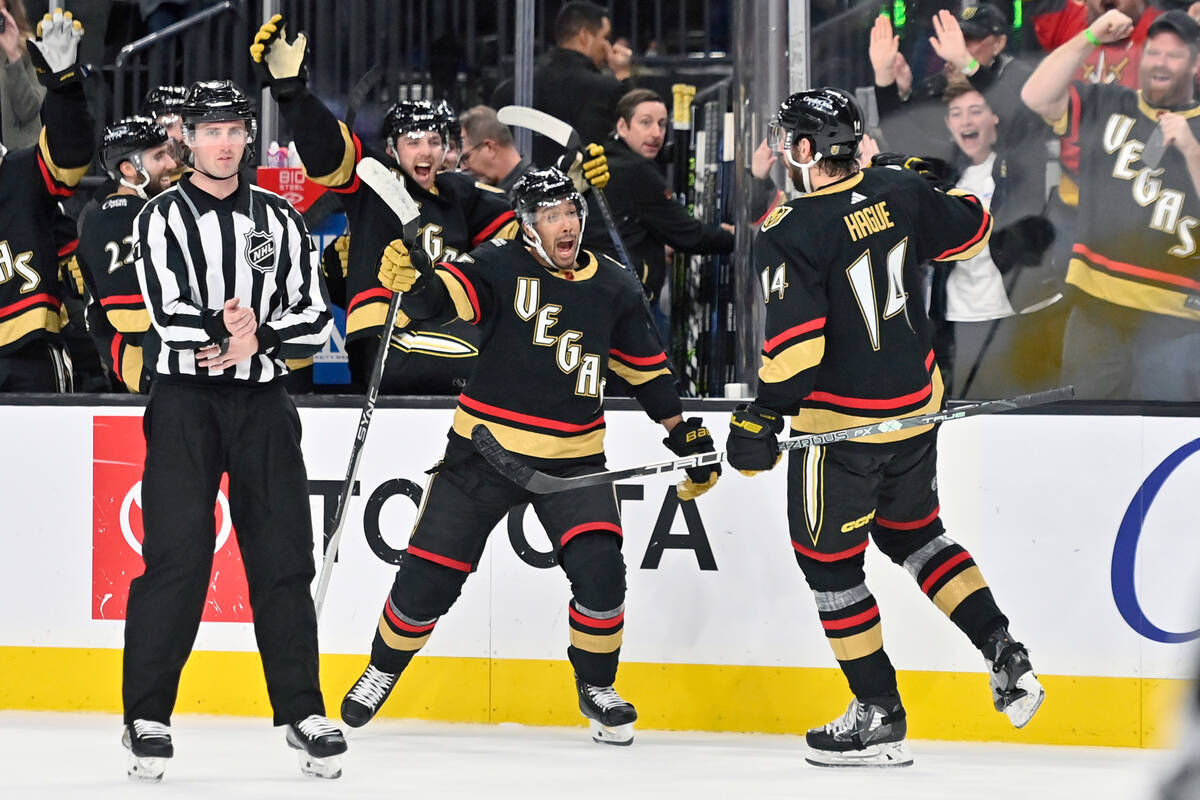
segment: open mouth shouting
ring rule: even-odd
[[[578,235],[574,233],[565,233],[555,238],[553,250],[555,260],[560,266],[564,266],[568,265],[574,261],[578,239]]]

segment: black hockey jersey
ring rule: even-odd
[[[626,380],[648,415],[657,422],[681,413],[676,381],[645,306],[637,278],[611,259],[581,250],[578,270],[558,272],[544,268],[524,246],[510,241],[493,241],[452,263],[440,262],[435,270],[447,289],[446,311],[480,328],[481,350],[474,372],[460,396],[451,434],[469,439],[474,425],[485,424],[504,447],[542,462],[573,458],[602,458],[604,433],[603,392],[605,377],[609,369]]]
[[[872,167],[776,208],[763,223],[751,257],[766,302],[766,329],[759,379],[758,404],[794,416],[793,429],[802,432],[822,432],[865,424],[882,418],[905,417],[939,410],[943,402],[943,384],[934,359],[918,267],[922,262],[963,260],[978,254],[990,237],[992,218],[973,195],[940,192],[913,171]],[[930,430],[924,426],[864,438],[858,441],[880,443],[910,438]]]
[[[1140,92],[1117,85],[1075,83],[1070,87],[1068,112],[1055,125],[1055,132],[1077,139],[1081,151],[1079,212],[1067,281],[1090,295],[1121,306],[1200,321],[1200,201],[1182,154],[1173,146],[1167,146],[1156,169],[1141,162],[1142,151],[1156,127],[1159,110],[1147,105]],[[1190,109],[1173,111],[1188,118],[1193,134],[1200,138],[1200,103]]]
[[[63,287],[60,278],[60,258],[69,254],[55,235],[55,223],[60,215],[57,204],[69,195],[87,170],[92,152],[92,128],[81,88],[75,85],[47,92],[42,111],[45,123],[37,146],[7,153],[0,162],[0,354],[14,351],[37,339],[56,337],[62,326]]]
[[[280,108],[294,131],[297,149],[310,179],[341,194],[351,235],[346,280],[347,306],[347,340],[380,335],[392,294],[378,282],[379,257],[387,244],[403,234],[398,219],[373,190],[361,182],[353,170],[363,157],[373,157],[390,166],[396,162],[392,157],[369,149],[313,95],[306,91],[293,98],[281,99]],[[503,192],[457,173],[443,173],[436,176],[435,192],[427,192],[405,175],[406,187],[421,209],[419,242],[432,261],[452,259],[493,237],[511,238],[518,233],[516,220]],[[444,328],[412,327],[406,318],[398,320],[392,343],[402,350],[432,356],[460,357],[475,355],[478,341],[471,327],[454,323]]]
[[[133,262],[134,219],[147,202],[134,194],[113,193],[101,201],[98,207],[80,220],[80,242],[77,255],[90,296],[88,324],[101,356],[117,378],[133,392],[146,391],[143,378],[149,379],[149,372],[144,373],[143,340],[150,328],[150,321]]]

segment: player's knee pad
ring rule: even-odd
[[[419,620],[435,619],[445,614],[457,599],[469,573],[437,564],[426,559],[405,554],[396,575],[390,595],[392,605],[405,614]]]
[[[592,533],[577,536],[564,547],[559,556],[563,569],[571,583],[573,597],[582,606],[600,611],[616,608],[624,602],[626,586],[625,575],[625,566],[618,537],[607,533]]]
[[[903,565],[908,558],[944,534],[944,527],[939,517],[934,517],[930,522],[918,528],[910,529],[888,527],[888,520],[881,521],[877,518],[872,526],[871,536],[878,548],[891,560],[898,565]]]
[[[863,569],[864,559],[862,552],[849,558],[833,561],[821,561],[796,552],[796,559],[810,588],[815,592],[840,592],[865,582],[865,574]]]

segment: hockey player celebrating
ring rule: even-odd
[[[178,165],[174,158],[174,142],[163,127],[150,118],[134,116],[111,124],[104,130],[100,152],[101,164],[117,188],[99,203],[98,208],[81,220],[77,256],[91,300],[88,306],[88,327],[104,362],[118,382],[132,392],[146,392],[150,372],[143,372],[143,340],[151,325],[132,262],[133,221],[147,201],[170,186],[172,174]]]
[[[68,197],[86,172],[93,153],[92,122],[86,104],[76,55],[83,28],[70,14],[59,9],[45,15],[38,25],[38,38],[29,40],[29,52],[39,79],[47,90],[42,107],[43,128],[37,146],[10,152],[0,143],[0,273],[6,277],[0,283],[0,392],[71,392],[71,371],[60,338],[64,286],[61,280],[60,252],[73,247],[71,234],[61,235],[60,199]]]
[[[497,240],[452,263],[445,260],[432,269],[423,252],[409,252],[398,239],[386,248],[378,277],[390,290],[403,292],[402,307],[415,321],[434,322],[455,316],[481,328],[481,352],[476,369],[460,397],[443,460],[434,468],[421,512],[378,623],[368,667],[341,703],[343,721],[358,728],[374,716],[417,651],[427,642],[440,617],[447,612],[481,557],[489,531],[517,504],[531,503],[551,538],[557,559],[571,583],[569,659],[575,670],[579,706],[597,743],[630,744],[637,711],[613,689],[623,632],[625,585],[620,515],[611,486],[596,486],[547,495],[530,494],[493,469],[471,445],[472,428],[484,424],[502,444],[555,475],[574,476],[603,470],[603,380],[608,369],[625,378],[648,415],[669,431],[664,443],[678,455],[713,451],[712,438],[697,418],[683,420],[675,379],[648,316],[637,280],[617,263],[579,248],[586,210],[569,177],[552,168],[528,172],[512,190],[525,244]],[[693,499],[715,484],[721,469],[716,465],[693,468],[677,490],[681,499]]]
[[[373,190],[358,180],[353,169],[361,158],[371,156],[392,164],[421,208],[420,244],[431,260],[452,259],[491,238],[515,237],[518,227],[504,195],[459,173],[439,172],[454,115],[428,101],[400,101],[388,109],[384,127],[388,155],[373,153],[314,96],[306,86],[306,36],[300,33],[291,44],[286,40],[283,17],[275,14],[256,34],[250,55],[262,68],[282,113],[294,132],[297,149],[311,179],[341,194],[351,234],[347,270],[347,351],[354,380],[365,387],[381,336],[387,337],[393,347],[381,386],[383,393],[456,394],[465,382],[477,354],[477,331],[462,322],[445,327],[414,325],[406,318],[398,319],[396,331],[383,332],[390,292],[375,279],[380,254],[389,241],[401,236],[399,222]]]
[[[802,196],[775,209],[763,223],[751,256],[766,302],[766,333],[757,399],[733,412],[727,445],[729,465],[748,474],[773,468],[780,457],[776,444],[786,415],[791,413],[793,433],[826,432],[883,418],[912,416],[940,410],[945,395],[930,343],[929,323],[920,299],[918,266],[927,260],[950,261],[972,257],[988,240],[992,220],[974,196],[941,192],[911,169],[860,168],[855,159],[863,133],[862,115],[852,99],[838,89],[822,88],[793,94],[783,102],[773,125],[773,140]],[[910,573],[921,588],[982,653],[987,664],[994,705],[1019,728],[1028,723],[1045,695],[1031,668],[1026,649],[1008,634],[1008,622],[968,552],[944,534],[936,486],[936,428],[926,425],[795,452],[788,465],[788,520],[795,556],[814,595],[823,628],[854,696],[845,715],[807,734],[810,763],[821,765],[905,766],[913,761],[905,743],[906,720],[892,664],[884,651],[878,606],[865,583],[863,564],[869,535],[887,556]]]

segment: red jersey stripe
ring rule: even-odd
[[[1075,243],[1074,251],[1111,271],[1129,274],[1134,276],[1171,284],[1194,290],[1200,290],[1200,282],[1177,275],[1113,260],[1094,252],[1083,244]]]
[[[468,563],[437,554],[409,545],[406,551],[411,555],[454,569],[461,572],[471,572],[472,565]]]
[[[991,215],[985,210],[980,227],[974,235],[966,242],[958,246],[950,248],[939,255],[935,256],[933,260],[941,260],[969,249],[981,240],[991,225]],[[979,200],[972,195],[968,195],[965,199],[972,201],[978,204]]]
[[[622,352],[614,348],[610,348],[610,354],[617,356],[619,359],[635,366],[650,366],[660,364],[668,360],[664,351],[652,356],[633,356]]]
[[[473,245],[477,246],[488,239],[501,227],[514,219],[515,215],[513,211],[509,210],[501,214],[472,239]]]
[[[62,197],[69,197],[73,193],[71,189],[59,185],[51,175],[40,150],[36,154],[37,163],[47,190],[50,194]]]
[[[344,186],[339,188],[332,188],[329,190],[339,193],[344,193],[348,194],[357,191],[361,186],[361,180],[358,175],[356,170],[354,170],[351,182]],[[361,141],[356,134],[351,133],[351,139],[353,143],[354,151],[354,164],[356,165],[362,158],[362,146]]]
[[[604,424],[604,416],[590,422],[581,424],[571,423],[521,413],[484,403],[471,398],[464,394],[460,394],[458,401],[469,409],[493,416],[526,424],[569,433],[579,433],[596,428]]]
[[[613,628],[623,623],[624,616],[623,612],[612,618],[606,619],[598,619],[583,614],[577,611],[574,607],[568,606],[568,609],[571,619],[584,626],[596,628]]]
[[[869,540],[865,540],[860,544],[850,549],[831,554],[821,553],[802,546],[793,540],[792,545],[795,550],[804,555],[815,560],[828,563],[847,559],[864,552],[868,545]]]
[[[137,304],[144,306],[144,297],[140,293],[129,295],[116,295],[100,298],[101,306]]]
[[[468,299],[473,309],[475,317],[475,322],[479,322],[481,318],[481,312],[477,294],[475,288],[462,271],[450,263],[442,261],[437,265],[444,268],[448,271],[461,283],[468,296]]]
[[[820,402],[826,402],[848,407],[864,409],[892,409],[911,405],[923,400],[932,394],[932,384],[927,384],[924,388],[915,392],[897,397],[877,399],[871,398],[853,398],[825,392],[813,391],[805,399]]]
[[[48,293],[39,293],[0,309],[0,318],[16,313],[34,305],[43,304],[49,305],[56,309],[61,308],[61,300]]]
[[[764,341],[763,350],[769,352],[773,350],[786,340],[796,337],[809,332],[823,328],[826,322],[826,317],[814,319],[788,329],[784,331],[776,336]]]
[[[403,631],[416,634],[425,633],[433,629],[436,625],[436,621],[427,625],[415,626],[402,620],[396,615],[391,607],[390,602],[385,602],[384,613],[391,624]]]
[[[821,623],[825,630],[842,630],[857,626],[871,620],[879,617],[879,610],[877,605],[873,605],[870,609],[848,618],[831,620],[822,620]]]
[[[357,306],[371,300],[379,299],[390,302],[393,293],[388,289],[381,287],[378,287],[366,290],[354,296],[351,300],[347,309],[347,313],[354,310]]]
[[[620,526],[614,523],[598,521],[585,523],[571,528],[564,533],[560,539],[560,546],[564,546],[572,539],[576,536],[585,533],[594,531],[599,532],[611,532],[623,537],[623,532]]]
[[[890,520],[877,516],[875,520],[876,524],[881,527],[893,530],[915,530],[924,527],[937,518],[940,513],[940,506],[938,506],[927,516],[919,520],[902,522]]]
[[[123,383],[125,382],[120,373],[120,359],[121,344],[123,340],[121,333],[115,332],[111,345],[111,350],[113,369],[113,374]]]
[[[968,552],[964,551],[955,556],[935,570],[921,585],[921,589],[923,593],[927,593],[936,582],[951,569],[972,557]]]

